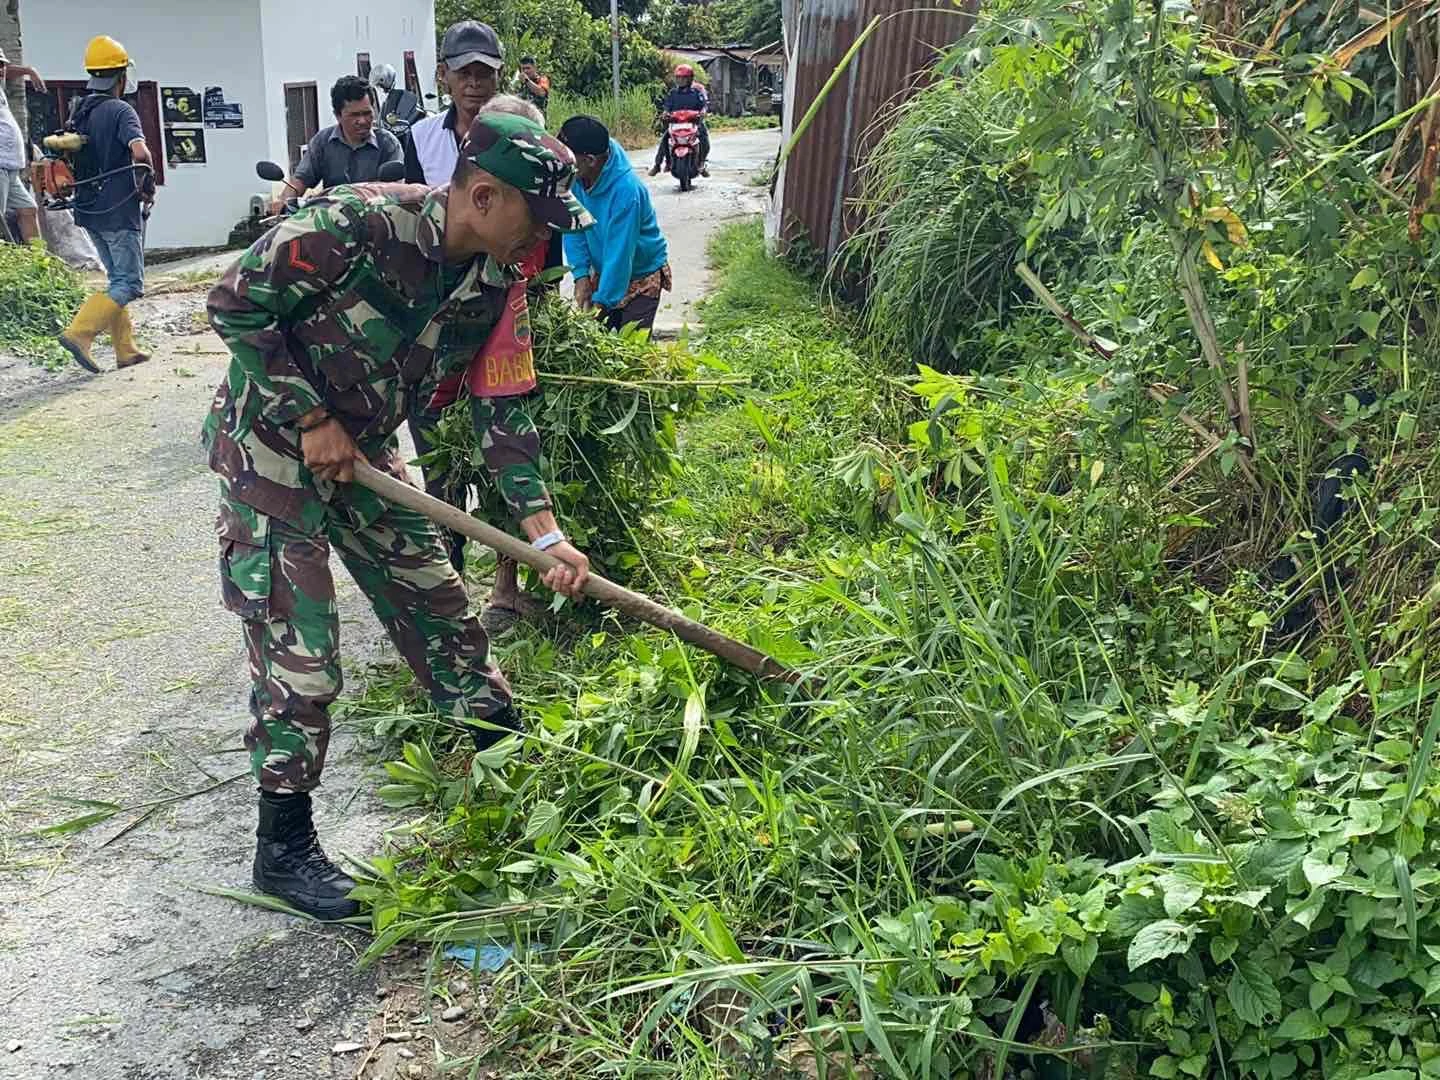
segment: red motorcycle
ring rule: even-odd
[[[691,190],[695,177],[699,175],[702,164],[700,156],[699,124],[702,114],[694,110],[678,110],[667,114],[667,137],[669,145],[670,172],[679,182],[681,192]]]

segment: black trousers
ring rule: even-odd
[[[604,309],[603,320],[608,329],[617,331],[628,324],[635,324],[648,331],[652,329],[659,305],[659,296],[637,296],[621,308]]]

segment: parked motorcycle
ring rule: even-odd
[[[284,217],[293,213],[303,204],[303,198],[294,196],[286,199],[279,214],[268,214],[269,201],[257,195],[252,201],[249,216],[236,224],[232,229],[229,240],[229,247],[247,247],[265,233]],[[261,161],[256,163],[256,174],[259,179],[273,183],[280,183],[287,179],[287,174],[281,166],[271,161]],[[380,166],[377,182],[403,182],[405,175],[404,165],[400,162],[388,162]]]
[[[397,74],[392,65],[382,64],[372,73],[371,81],[373,101],[382,126],[398,138],[403,139],[413,124],[424,118],[426,114],[419,98],[414,92],[396,86]]]
[[[667,138],[669,142],[669,153],[670,171],[679,183],[682,193],[691,190],[694,180],[699,174],[702,163],[700,157],[699,123],[702,113],[694,110],[678,110],[667,114]]]

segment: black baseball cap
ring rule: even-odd
[[[609,150],[610,137],[608,130],[602,122],[595,117],[584,115],[576,115],[565,121],[558,133],[559,140],[575,153],[600,156]]]
[[[458,71],[475,62],[481,62],[497,70],[503,66],[503,48],[494,29],[486,24],[468,20],[454,24],[447,29],[443,37],[440,50],[441,59],[451,71]]]

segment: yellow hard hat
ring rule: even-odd
[[[84,66],[87,71],[109,71],[129,67],[130,59],[123,45],[115,39],[107,35],[94,37],[87,45],[84,56]]]

